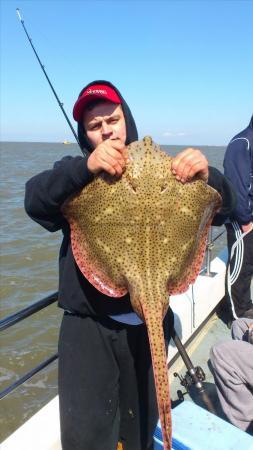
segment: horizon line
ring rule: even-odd
[[[64,141],[38,141],[14,140],[4,140],[0,139],[0,143],[21,143],[42,144],[52,144],[71,145],[75,145],[79,147],[78,143],[74,141],[70,141],[66,140],[66,144]],[[205,143],[199,144],[201,143],[195,144],[181,144],[177,143],[161,144],[157,143],[162,147],[163,146],[179,146],[194,147],[198,146],[213,147],[227,147],[228,144],[203,144]]]

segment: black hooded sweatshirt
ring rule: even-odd
[[[61,211],[62,204],[69,196],[78,192],[93,179],[93,175],[88,171],[87,164],[89,152],[93,150],[80,122],[78,128],[79,141],[84,151],[87,156],[65,157],[60,161],[56,162],[51,170],[47,170],[33,177],[26,183],[25,210],[32,219],[51,232],[62,230],[63,238],[59,258],[59,292],[58,303],[60,307],[76,314],[103,317],[109,315],[125,314],[133,311],[128,294],[121,298],[108,297],[94,288],[82,274],[75,262],[70,244],[70,228]],[[214,217],[213,225],[221,225],[234,207],[234,196],[228,181],[217,169],[209,167],[209,177],[208,184],[213,187],[221,194],[223,201],[223,206],[219,214]],[[97,80],[87,85],[84,89],[95,84],[105,84],[111,86],[117,93],[121,99],[121,104],[125,119],[127,134],[126,144],[136,141],[138,137],[136,126],[130,110],[119,91],[109,82],[102,80]]]

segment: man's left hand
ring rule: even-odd
[[[199,149],[188,148],[178,154],[172,161],[172,171],[175,175],[176,179],[184,183],[191,180],[196,174],[203,180],[207,183],[209,174],[208,167],[208,162],[206,158]]]

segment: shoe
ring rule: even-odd
[[[228,328],[231,329],[231,325],[233,320],[234,320],[231,309],[225,300],[225,298],[224,297],[217,307],[216,312],[218,318],[227,325]]]
[[[253,320],[253,305],[251,308],[247,310],[242,314],[241,313],[240,318],[248,318]]]

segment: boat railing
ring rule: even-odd
[[[0,331],[3,331],[30,316],[47,307],[58,300],[58,292],[56,292],[44,298],[21,310],[13,314],[8,316],[0,321]],[[58,358],[58,353],[56,353],[48,358],[28,372],[13,383],[9,386],[0,392],[0,399],[4,398],[14,390],[50,364]]]
[[[203,272],[201,273],[207,276],[212,276],[211,269],[212,251],[214,247],[214,243],[225,233],[225,229],[223,229],[213,240],[212,231],[213,233],[213,229],[211,226],[209,232],[208,236],[208,240],[206,248],[206,265]]]
[[[19,322],[43,309],[56,302],[58,298],[58,292],[54,292],[54,293],[44,298],[21,310],[13,314],[8,316],[0,321],[0,332],[14,325]],[[9,386],[1,391],[0,392],[0,399],[5,397],[18,387],[24,383],[50,364],[58,358],[58,353],[56,353],[48,358],[31,370],[17,380]],[[220,233],[213,239],[212,236],[212,226],[209,231],[209,235],[206,250],[206,264],[204,268],[201,272],[202,275],[210,276],[211,272],[210,268],[212,256],[212,251],[214,247],[214,242],[224,234],[225,230]]]

